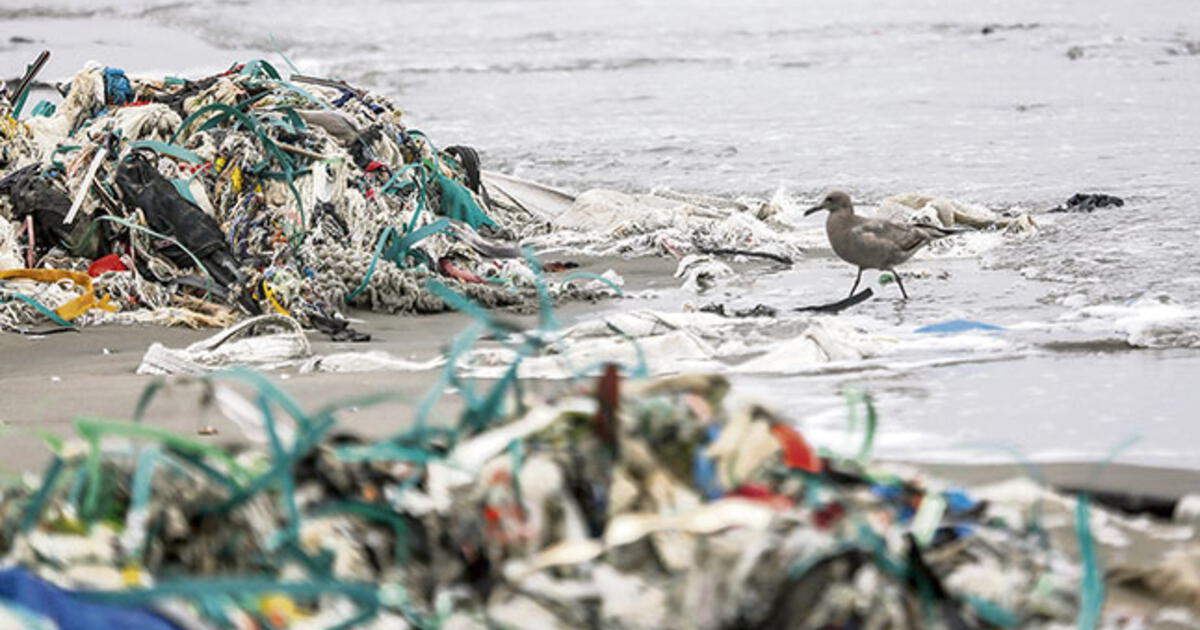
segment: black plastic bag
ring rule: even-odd
[[[73,223],[68,224],[64,222],[72,204],[70,197],[50,179],[39,174],[36,168],[27,168],[6,179],[0,187],[0,192],[8,192],[14,212],[14,219],[21,221],[32,214],[34,227],[34,236],[40,255],[55,246],[59,246],[73,256],[95,259],[108,253],[108,231],[106,222],[96,221],[84,215],[78,215]]]
[[[171,182],[159,173],[152,163],[139,153],[133,153],[120,165],[115,180],[127,205],[142,210],[150,229],[176,239],[196,257],[217,283],[227,287],[237,283],[241,275],[221,229],[214,219],[181,195]],[[160,251],[175,264],[184,268],[195,268],[195,260],[174,243],[164,245]]]

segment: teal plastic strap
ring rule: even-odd
[[[373,275],[384,248],[390,238],[396,234],[395,228],[388,226],[380,235],[377,241],[372,259],[362,281],[359,286],[344,297],[343,302],[349,304],[363,292],[368,285],[370,279]]]
[[[63,460],[55,454],[43,477],[42,485],[32,498],[23,513],[20,530],[25,533],[34,527],[40,517],[41,512],[63,469]]]
[[[161,154],[167,155],[194,164],[202,164],[205,160],[195,153],[176,145],[154,140],[141,140],[129,143],[130,149],[149,149]]]
[[[191,191],[186,180],[175,178],[170,180],[169,180],[181,197],[182,197],[190,203],[198,207],[199,205]]]
[[[30,117],[48,117],[53,115],[56,110],[56,106],[52,103],[46,100],[43,100],[38,102],[30,112]]]
[[[37,300],[24,294],[16,292],[11,292],[6,295],[19,300],[25,302],[50,319],[57,325],[68,328],[74,328],[74,325],[60,316],[54,311]]]
[[[385,253],[386,257],[399,267],[404,267],[404,260],[411,248],[417,243],[435,234],[445,231],[450,228],[449,222],[443,218],[406,234],[396,242],[394,246]]]
[[[857,430],[859,422],[859,410],[861,406],[865,411],[863,439],[855,459],[859,464],[864,465],[868,463],[871,457],[878,423],[878,415],[870,394],[860,389],[847,389],[846,396],[848,411],[848,430],[852,433]]]
[[[199,127],[198,133],[214,127],[232,117],[243,125],[255,135],[271,157],[275,159],[282,169],[287,185],[295,200],[299,209],[301,224],[298,231],[304,232],[306,224],[303,200],[294,185],[295,165],[282,149],[250,118],[237,108],[221,103],[213,103],[200,108],[183,121],[171,138],[170,143],[174,144],[189,128],[193,122],[214,111],[220,113],[208,119]]]
[[[170,242],[189,256],[195,264],[196,268],[204,273],[206,278],[206,286],[205,299],[211,294],[213,279],[210,273],[197,256],[188,248],[174,238],[155,231],[123,218],[110,215],[95,216],[92,224],[85,233],[81,240],[86,240],[98,224],[94,221],[109,221],[123,226],[132,230],[140,231],[156,238]]]
[[[400,268],[405,268],[404,260],[407,256],[410,249],[417,243],[434,234],[444,231],[450,227],[449,222],[445,219],[440,219],[397,239],[389,248],[388,243],[398,234],[394,227],[387,227],[381,234],[376,243],[375,250],[367,271],[358,287],[344,297],[343,302],[349,303],[359,296],[367,287],[380,259],[387,259]]]
[[[1098,626],[1105,598],[1105,591],[1094,542],[1092,538],[1089,519],[1089,495],[1082,494],[1077,497],[1075,513],[1075,532],[1078,540],[1083,572],[1080,584],[1080,604],[1077,622],[1080,630],[1093,630]]]

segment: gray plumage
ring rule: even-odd
[[[862,217],[855,214],[850,197],[843,192],[835,191],[828,194],[822,202],[806,211],[805,216],[827,209],[826,232],[833,250],[843,260],[858,267],[858,275],[850,292],[852,296],[860,281],[863,269],[877,269],[890,271],[895,278],[905,300],[908,296],[894,267],[906,261],[929,242],[955,233],[954,231],[926,224],[903,224],[881,219]]]

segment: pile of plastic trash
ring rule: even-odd
[[[850,429],[858,446],[842,454],[810,444],[790,420],[759,404],[732,405],[728,380],[715,374],[648,379],[643,359],[586,370],[549,396],[537,396],[517,377],[519,364],[555,325],[545,304],[540,329],[507,340],[517,348],[510,368],[488,384],[466,377],[451,356],[409,428],[383,440],[369,441],[338,429],[339,412],[394,401],[386,394],[345,400],[308,412],[259,372],[235,369],[149,385],[131,422],[78,419],[79,443],[47,438],[55,456],[42,476],[31,475],[0,493],[0,581],[0,612],[49,628],[122,627],[173,628],[710,628],[1093,627],[1128,621],[1128,612],[1106,609],[1106,581],[1097,550],[1142,532],[1157,532],[1196,549],[1194,529],[1123,518],[1025,479],[966,491],[910,469],[871,462],[877,417],[869,396],[850,396]],[[164,388],[200,387],[203,412],[224,414],[256,446],[225,446],[173,434],[142,422],[143,413]],[[1189,555],[1115,573],[1190,619]],[[485,335],[502,338],[503,323],[441,287],[438,293],[479,320],[448,344],[452,353],[465,353]],[[463,408],[457,419],[433,416],[434,403],[450,387],[461,393]]]
[[[288,81],[266,61],[252,61],[201,79],[127,77],[121,70],[90,64],[71,79],[61,105],[41,101],[26,119],[18,120],[26,94],[0,94],[0,329],[23,330],[52,323],[63,327],[107,321],[225,326],[248,314],[275,312],[291,315],[304,325],[355,339],[340,316],[347,305],[388,312],[424,313],[446,310],[446,303],[426,290],[425,281],[434,276],[489,307],[528,307],[535,302],[534,279],[542,268],[515,240],[545,222],[502,196],[491,200],[481,182],[479,156],[470,147],[437,148],[424,134],[403,124],[400,111],[387,99],[341,82],[293,74]],[[547,283],[552,298],[594,296],[580,283]]]

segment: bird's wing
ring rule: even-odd
[[[865,244],[874,247],[897,248],[902,251],[915,250],[933,238],[924,231],[911,226],[875,219],[871,219],[863,221],[852,229],[856,238]]]

